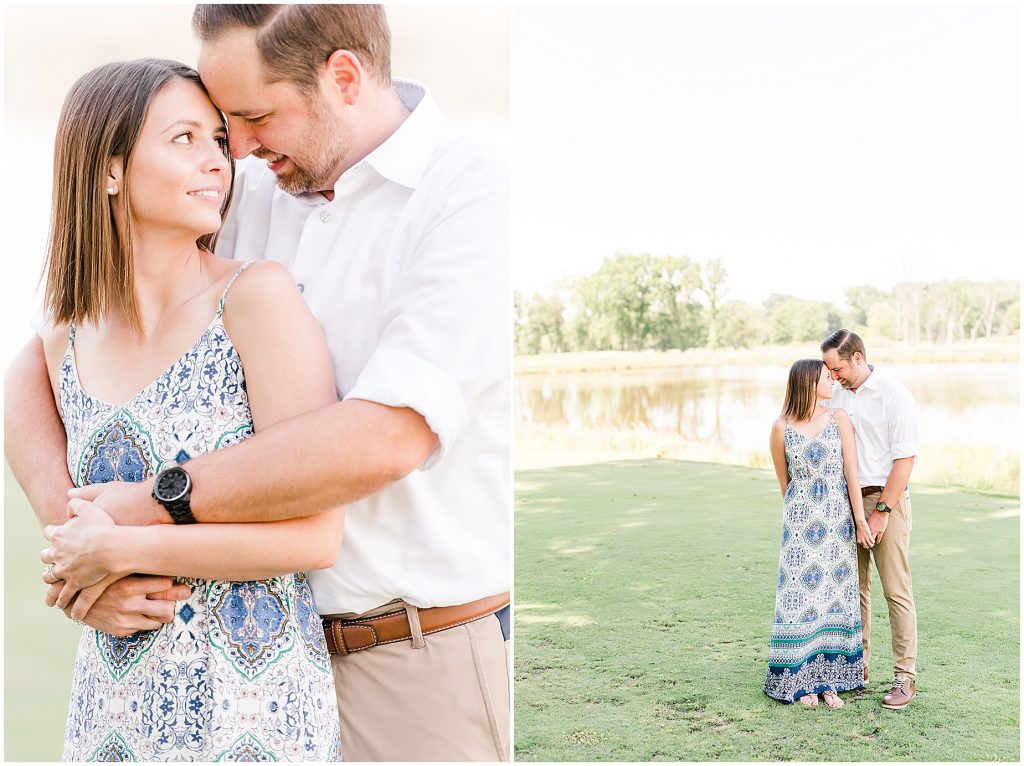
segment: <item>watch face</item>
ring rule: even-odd
[[[887,507],[883,502],[878,502],[876,505],[876,511],[880,511],[880,512],[884,511]]]
[[[161,474],[155,487],[155,493],[161,501],[171,502],[180,498],[188,491],[190,482],[187,473],[183,470],[179,468],[171,468]]]

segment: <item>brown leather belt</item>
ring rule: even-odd
[[[881,486],[867,486],[867,487],[861,487],[862,497],[866,497],[872,494],[881,493],[885,488]]]
[[[349,620],[323,620],[324,631],[329,653],[342,656],[383,644],[387,644],[412,639],[412,633],[406,611],[402,608],[396,611],[373,617]],[[428,635],[477,620],[495,613],[509,604],[509,593],[505,592],[465,604],[421,609],[417,609],[422,635]]]

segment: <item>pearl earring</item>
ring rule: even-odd
[[[107,193],[113,195],[116,191],[116,187],[112,186],[108,186],[110,187],[107,187]]]

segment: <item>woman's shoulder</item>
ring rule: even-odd
[[[262,260],[238,265],[226,285],[224,293],[223,318],[229,332],[234,337],[238,330],[246,331],[251,328],[254,332],[263,333],[270,327],[290,326],[296,322],[301,322],[309,311],[298,287],[289,271],[280,263],[268,260]]]
[[[788,424],[788,423],[785,417],[780,415],[778,418],[776,418],[772,425],[772,434],[780,433],[784,432]]]
[[[297,285],[286,267],[279,263],[271,260],[249,261],[232,260],[229,277],[231,297],[235,301],[243,297],[255,297],[264,300],[283,291],[298,293]]]
[[[852,427],[852,422],[846,410],[842,408],[832,408],[831,413],[837,424],[840,428]]]
[[[51,354],[59,353],[62,356],[68,346],[70,339],[70,324],[66,322],[55,323],[49,320],[46,325],[39,330],[39,336],[42,342],[45,353],[49,361]]]

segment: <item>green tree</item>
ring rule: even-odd
[[[719,306],[725,292],[725,284],[727,273],[720,258],[712,258],[700,270],[700,290],[707,296],[709,304],[707,314],[707,347],[716,348],[721,345],[720,338]]]
[[[565,350],[565,323],[564,316],[565,306],[560,297],[534,294],[526,308],[525,346],[528,353],[534,354],[544,352],[561,352]]]
[[[781,344],[821,340],[828,334],[840,328],[841,322],[838,310],[831,304],[826,302],[802,300],[791,296],[772,296],[772,309],[768,318],[768,333],[770,342]]]
[[[722,346],[734,348],[748,348],[758,345],[763,342],[764,312],[752,305],[738,301],[728,301],[720,307],[718,319],[720,330],[719,340]]]
[[[699,282],[698,270],[688,258],[666,256],[656,258],[648,254],[618,254],[606,259],[595,273],[581,278],[576,282],[575,299],[579,314],[574,326],[575,334],[590,348],[616,348],[624,350],[638,350],[651,347],[670,348],[693,341],[697,333],[692,325],[692,294]]]
[[[870,285],[862,285],[844,289],[844,296],[848,309],[843,318],[843,327],[858,333],[865,331],[868,327],[870,313],[878,304],[888,297],[886,293]]]

